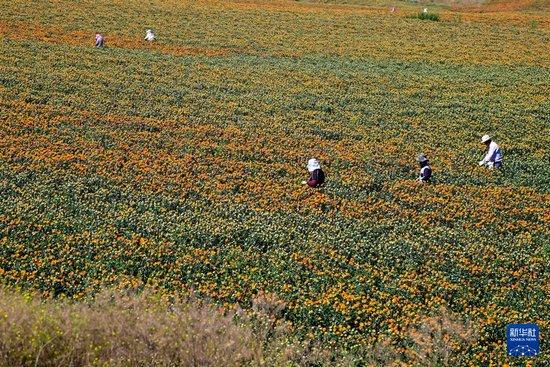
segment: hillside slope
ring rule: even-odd
[[[328,349],[354,351],[384,342],[401,351],[410,346],[410,331],[444,307],[465,322],[472,321],[479,330],[475,338],[457,346],[460,366],[519,364],[506,355],[505,326],[515,321],[536,322],[548,336],[550,312],[546,304],[550,281],[550,117],[550,16],[537,11],[456,12],[448,7],[437,7],[442,19],[437,22],[414,18],[421,8],[411,4],[392,13],[387,6],[336,5],[277,0],[221,1],[114,1],[98,0],[34,2],[16,0],[2,3],[0,23],[0,282],[15,287],[38,290],[43,297],[87,302],[102,289],[154,289],[160,299],[193,295],[227,309],[251,309],[258,294],[270,294],[285,305],[279,316],[293,338],[314,339]],[[504,151],[504,168],[494,172],[478,165],[486,148],[479,140],[484,133],[492,135]],[[314,190],[300,183],[308,178],[307,159],[319,158],[328,178],[325,186]],[[435,172],[431,185],[417,185],[419,153],[426,153]],[[159,39],[151,44],[142,40],[146,29],[154,28]],[[93,48],[95,32],[105,35],[106,48]],[[534,363],[549,365],[545,354]]]

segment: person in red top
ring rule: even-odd
[[[322,169],[318,160],[314,158],[309,159],[307,166],[308,172],[310,173],[310,177],[308,181],[303,181],[302,183],[307,185],[312,188],[319,187],[324,184],[325,180],[325,175]]]

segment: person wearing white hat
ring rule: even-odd
[[[310,174],[310,177],[308,181],[302,181],[302,184],[306,184],[310,187],[318,187],[324,184],[325,180],[325,175],[322,169],[318,160],[314,158],[308,159],[307,169]]]
[[[147,29],[146,31],[145,40],[151,42],[155,40],[155,35],[152,29]]]
[[[503,156],[500,148],[498,144],[492,140],[492,139],[489,135],[485,135],[481,138],[481,142],[486,145],[486,150],[485,157],[479,163],[480,166],[486,166],[490,169],[495,168],[501,168],[502,164]]]
[[[428,158],[424,154],[420,154],[417,159],[418,162],[420,166],[420,172],[419,176],[416,180],[420,183],[429,183],[432,175],[432,169],[429,164]]]
[[[103,48],[104,46],[104,38],[102,34],[98,33],[96,33],[95,38],[96,42],[95,43],[95,47],[98,48]]]

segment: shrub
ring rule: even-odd
[[[259,364],[261,353],[259,344],[248,325],[234,323],[232,314],[224,315],[211,306],[192,301],[177,300],[169,303],[147,292],[140,295],[103,292],[90,303],[73,303],[58,301],[43,301],[33,296],[0,291],[0,311],[3,316],[0,320],[0,366],[73,366],[106,365],[114,366],[143,365],[166,366],[170,365],[235,366],[246,363]]]
[[[453,366],[464,365],[464,353],[468,346],[472,345],[477,339],[478,334],[475,325],[470,322],[466,322],[461,320],[446,309],[442,308],[437,315],[422,318],[418,326],[409,330],[409,337],[413,343],[413,347],[407,351],[409,358],[415,365],[430,366]]]
[[[252,309],[246,313],[238,306],[236,311],[231,311],[194,299],[182,299],[162,296],[147,290],[142,292],[106,290],[101,292],[91,301],[45,300],[37,294],[15,292],[0,288],[0,367],[44,366],[284,366],[355,366],[363,357],[349,353],[342,348],[329,348],[318,340],[308,339],[299,339],[294,335],[291,324],[281,317],[287,304],[272,294],[260,293],[253,301]]]
[[[440,19],[440,17],[438,13],[433,13],[427,12],[429,13],[419,12],[419,13],[411,17],[423,20],[439,21]]]

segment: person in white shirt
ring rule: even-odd
[[[104,38],[102,34],[98,33],[96,33],[95,38],[96,42],[95,43],[95,47],[99,48],[103,48],[104,46]]]
[[[153,31],[154,30],[148,29],[146,31],[145,40],[151,42],[155,40],[155,35]]]
[[[418,162],[420,166],[421,167],[419,176],[416,180],[420,183],[429,183],[432,175],[432,169],[429,164],[428,158],[424,154],[420,154],[417,159]]]
[[[489,135],[485,135],[481,138],[481,142],[486,145],[486,153],[484,158],[479,163],[480,166],[486,166],[490,169],[495,168],[501,168],[502,164],[503,156],[500,148],[498,144],[492,140],[492,139]]]

